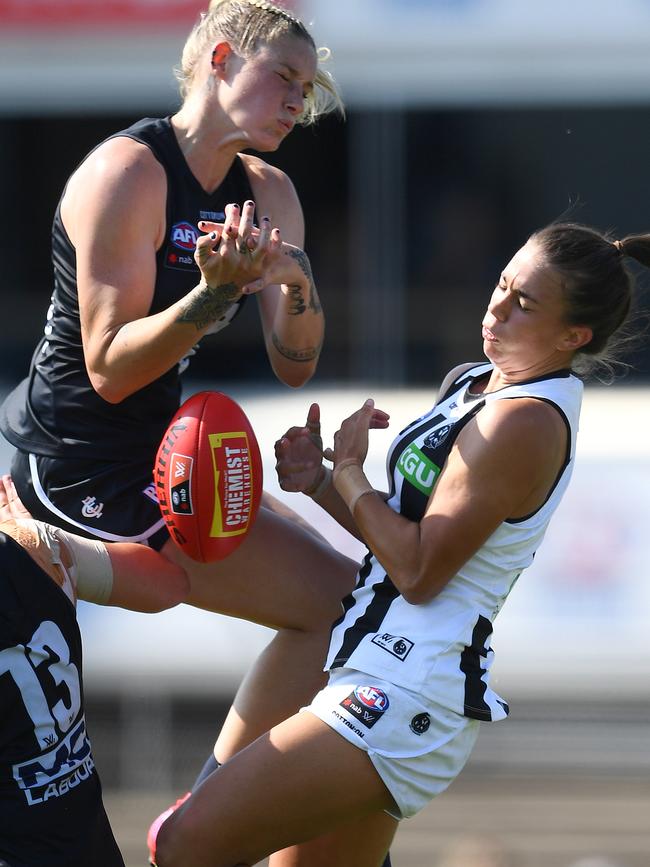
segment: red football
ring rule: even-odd
[[[253,430],[244,412],[234,400],[219,392],[204,391],[194,395],[184,402],[170,423],[159,447],[154,468],[154,480],[162,514],[173,541],[192,559],[203,563],[224,559],[244,541],[255,519],[262,495],[262,463],[258,444]]]

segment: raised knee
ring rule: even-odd
[[[163,823],[158,832],[156,840],[156,867],[194,867],[190,851],[183,834],[179,832],[176,817],[172,815]]]
[[[156,867],[218,867],[250,867],[250,865],[219,851],[216,842],[205,834],[205,822],[181,809],[164,822],[158,832],[156,842]]]

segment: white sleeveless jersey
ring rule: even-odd
[[[501,399],[537,398],[555,406],[567,424],[568,440],[566,460],[551,493],[540,509],[525,518],[503,522],[438,595],[422,605],[408,604],[369,550],[357,576],[356,589],[343,602],[344,612],[333,626],[326,668],[348,667],[380,677],[421,694],[463,715],[485,721],[503,719],[508,713],[508,705],[489,688],[488,677],[494,654],[490,646],[493,622],[522,570],[530,564],[567,486],[572,471],[583,386],[580,380],[568,370],[505,387],[493,393],[470,395],[469,387],[493,368],[490,364],[479,364],[462,373],[430,411],[401,432],[388,450],[387,467],[390,489],[388,506],[411,520],[420,522],[437,478],[461,429],[488,403]]]

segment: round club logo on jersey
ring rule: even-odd
[[[366,728],[372,728],[377,721],[389,707],[390,703],[388,697],[384,691],[376,687],[363,685],[355,688],[353,692],[343,700],[340,704],[347,712],[358,719]]]
[[[184,221],[173,225],[170,234],[170,240],[173,245],[178,248],[185,251],[194,251],[199,235],[198,229],[188,222]]]
[[[429,729],[431,721],[430,715],[427,712],[418,714],[412,718],[408,728],[417,735],[422,735]]]
[[[429,434],[425,439],[423,443],[424,447],[435,449],[446,439],[451,429],[451,425],[443,425],[443,426]]]

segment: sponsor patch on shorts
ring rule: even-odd
[[[350,714],[358,719],[361,724],[368,728],[372,728],[389,707],[390,702],[385,692],[377,687],[369,686],[361,686],[354,689],[352,693],[340,702],[340,706]]]
[[[377,633],[371,640],[371,642],[402,661],[406,659],[415,643],[404,637],[387,633]]]

